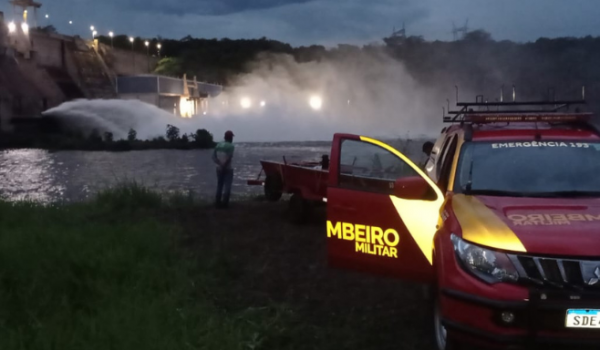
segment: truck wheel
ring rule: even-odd
[[[282,196],[283,184],[280,176],[276,175],[270,175],[265,178],[264,192],[265,196],[268,201],[274,202],[279,201]]]
[[[306,222],[309,216],[310,210],[310,203],[303,198],[300,194],[293,194],[289,201],[288,214],[289,219],[291,223],[298,224],[302,224]]]
[[[441,310],[439,298],[439,292],[436,287],[433,292],[433,313],[434,333],[436,348],[438,350],[460,350],[460,346],[457,342],[452,339],[448,339],[447,335],[447,331],[442,323]]]

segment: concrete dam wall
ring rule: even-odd
[[[125,50],[114,49],[108,46],[74,37],[32,29],[27,33],[19,32],[9,33],[1,15],[0,17],[0,131],[9,131],[40,116],[42,111],[57,106],[66,101],[80,98],[95,99],[107,99],[116,98],[116,81],[118,76],[146,74],[154,70],[158,62],[157,58]]]

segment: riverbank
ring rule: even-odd
[[[138,150],[149,150],[172,149],[181,150],[204,149],[210,149],[216,146],[211,133],[204,129],[200,129],[190,134],[180,134],[180,130],[175,126],[167,125],[165,135],[146,140],[137,139],[137,131],[130,129],[126,139],[115,140],[114,135],[109,132],[101,133],[97,130],[93,130],[87,134],[76,130],[58,130],[56,125],[52,125],[40,130],[21,131],[12,133],[0,133],[0,150],[13,149],[41,149],[55,151],[110,151],[114,152]]]
[[[0,202],[0,270],[3,282],[0,286],[0,346],[4,349],[42,349],[49,344],[62,349],[100,348],[125,349],[138,348],[159,349],[422,349],[430,346],[426,303],[419,287],[385,279],[329,269],[326,263],[326,250],[323,229],[324,212],[319,212],[307,226],[293,226],[284,219],[286,203],[268,203],[256,198],[234,203],[229,211],[215,210],[207,203],[182,195],[163,197],[137,186],[129,186],[102,192],[90,202],[46,207],[33,204]]]

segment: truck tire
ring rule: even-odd
[[[306,223],[307,219],[308,219],[311,207],[310,203],[299,194],[295,192],[290,199],[288,209],[288,217],[291,223],[299,225]]]
[[[461,345],[456,341],[447,337],[447,332],[441,321],[441,313],[439,295],[439,289],[432,287],[431,290],[431,300],[433,320],[433,329],[435,345],[435,350],[458,350],[462,349]]]
[[[282,196],[283,184],[280,175],[268,175],[265,180],[264,191],[265,196],[268,201],[272,202],[276,202],[280,200]]]
[[[447,332],[445,327],[443,326],[442,321],[440,301],[440,296],[441,294],[437,282],[424,288],[424,293],[429,300],[428,304],[430,305],[431,321],[430,325],[433,334],[434,346],[436,350],[459,350],[463,348],[458,342],[453,339],[447,337]],[[433,260],[433,268],[436,275],[438,274],[437,261],[434,253]]]

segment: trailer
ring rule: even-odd
[[[321,162],[296,162],[288,163],[284,156],[283,162],[267,161],[260,161],[262,168],[256,179],[246,181],[248,185],[259,186],[263,186],[265,196],[268,201],[275,202],[280,200],[284,194],[290,194],[291,196],[289,203],[289,219],[295,223],[303,223],[308,217],[313,208],[327,202],[327,190],[329,175],[329,155],[323,155]]]

